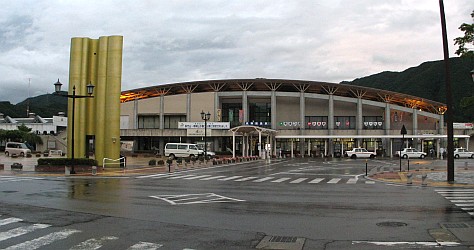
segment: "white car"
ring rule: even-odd
[[[474,158],[474,152],[471,152],[464,148],[455,148],[454,153],[454,158]]]
[[[427,153],[416,150],[418,149],[412,148],[405,148],[400,152],[401,151],[396,151],[396,155],[403,158],[419,158],[423,159],[426,157]]]
[[[345,152],[345,156],[349,157],[353,159],[360,158],[373,158],[376,156],[376,152],[371,152],[364,148],[353,148],[352,150],[348,151]]]

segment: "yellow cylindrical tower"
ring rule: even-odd
[[[121,86],[122,64],[123,36],[109,36],[108,41],[107,68],[107,90],[105,110],[105,121],[107,128],[105,131],[104,143],[105,147],[105,155],[116,160],[120,155],[120,102]]]
[[[72,95],[73,87],[76,87],[75,95],[87,95],[86,87],[90,82],[95,86],[93,98],[76,98],[75,103],[75,110],[72,110],[72,97],[69,101],[68,114],[75,112],[75,134],[74,139],[75,157],[80,158],[86,156],[87,136],[95,136],[95,157],[101,167],[103,158],[118,159],[120,154],[120,102],[122,63],[123,40],[123,36],[105,36],[98,39],[82,38],[72,38],[71,41],[69,87],[69,94]],[[72,148],[69,138],[72,138],[72,116],[69,116],[68,123],[68,156],[71,156]]]

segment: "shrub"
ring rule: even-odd
[[[164,161],[162,160],[160,160],[156,163],[159,165],[164,165]]]
[[[150,161],[149,159],[148,165],[153,166],[157,165],[156,164],[156,160],[155,159],[151,159]]]
[[[44,165],[61,166],[65,166],[72,165],[72,159],[70,158],[41,158],[39,159],[38,160],[38,165]],[[97,166],[97,162],[95,159],[83,158],[75,158],[74,161],[74,165],[95,166]]]

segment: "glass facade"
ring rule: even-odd
[[[348,130],[349,129],[356,129],[356,117],[354,116],[334,116],[334,129]]]

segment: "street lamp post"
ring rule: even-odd
[[[207,159],[207,122],[210,118],[211,114],[209,112],[205,113],[203,110],[201,113],[201,117],[203,121],[204,119],[204,127],[205,131],[204,140],[204,159]]]
[[[407,131],[403,123],[400,133],[402,134],[402,142],[400,147],[399,156],[400,160],[399,158],[400,164],[400,172],[402,171],[401,166],[402,156],[401,152],[402,154],[403,145],[405,140],[404,137],[406,133],[407,135]]]
[[[54,82],[55,90],[55,95],[63,96],[64,97],[71,98],[73,103],[72,106],[72,123],[71,152],[71,167],[70,174],[76,174],[75,169],[74,171],[75,163],[74,157],[75,155],[74,141],[75,133],[75,99],[80,98],[92,98],[93,90],[95,86],[91,84],[91,83],[86,86],[87,92],[88,95],[76,95],[75,91],[76,89],[75,85],[73,86],[73,90],[72,95],[66,94],[62,94],[60,93],[62,84],[59,80],[55,84]]]
[[[443,0],[439,0],[440,14],[442,33],[443,46],[445,70],[445,90],[447,111],[446,112],[447,134],[447,179],[448,183],[454,183],[454,148],[453,117],[453,106],[450,71],[449,54],[447,36],[446,21],[445,16],[444,5]]]

